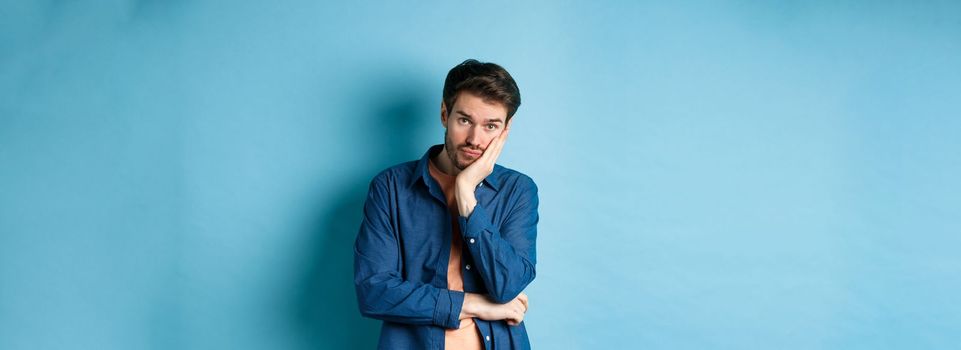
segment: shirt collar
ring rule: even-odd
[[[415,172],[410,184],[412,186],[419,181],[424,181],[428,185],[427,181],[432,181],[432,178],[429,173],[429,164],[430,158],[435,156],[442,151],[444,144],[439,144],[430,147],[416,164]],[[491,174],[484,179],[482,183],[496,191],[499,189],[498,177],[499,173],[503,170],[501,166],[495,164],[494,168]]]

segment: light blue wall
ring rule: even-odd
[[[961,55],[961,6],[956,2],[832,1],[661,3],[400,2],[331,4],[320,1],[112,1],[5,1],[0,4],[0,349],[321,349],[372,348],[379,323],[358,317],[351,281],[351,249],[368,180],[385,166],[419,157],[429,145],[443,141],[438,114],[442,82],[449,68],[469,56],[497,62],[510,69],[522,89],[523,103],[501,163],[531,175],[539,183],[541,199],[538,275],[530,289],[529,334],[537,349],[946,349],[961,344]]]

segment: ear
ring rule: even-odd
[[[442,100],[441,106],[441,110],[440,110],[442,126],[446,129],[447,127],[448,112],[445,104]]]

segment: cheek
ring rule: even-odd
[[[481,137],[484,139],[482,139],[480,144],[484,146],[485,147],[487,147],[493,139],[497,136],[493,133],[489,133],[485,132],[485,134]]]
[[[451,141],[452,143],[456,144],[460,144],[464,140],[465,134],[463,131],[458,128],[454,127],[448,129],[448,137]]]

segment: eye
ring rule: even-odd
[[[462,125],[466,125],[470,124],[470,121],[466,118],[459,118],[458,120]]]
[[[497,129],[497,125],[495,124],[488,124],[487,127],[488,130],[495,130]]]

